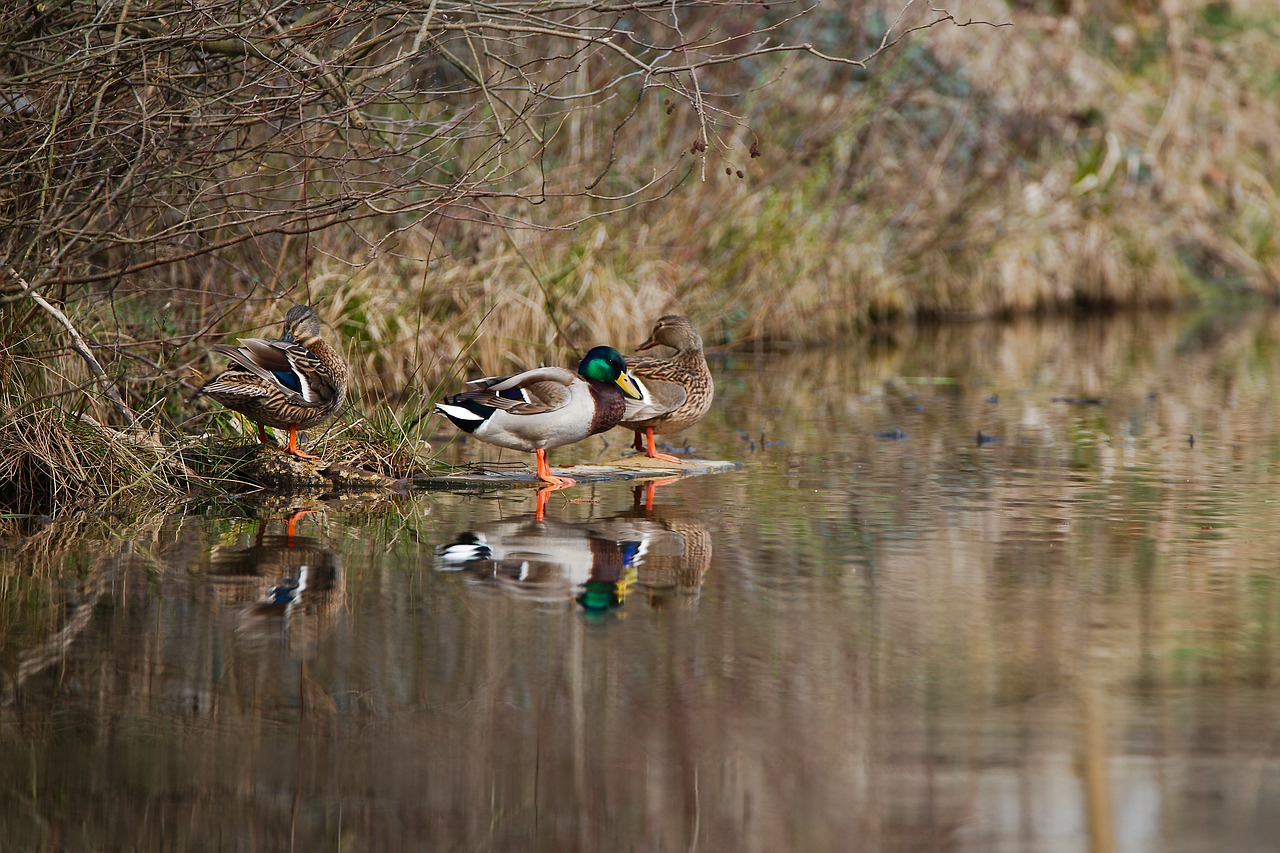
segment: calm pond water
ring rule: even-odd
[[[5,537],[0,552],[0,835],[6,850],[1272,851],[1280,826],[1280,317],[1258,314],[1214,320],[1182,316],[928,328],[822,350],[717,359],[717,409],[686,438],[700,457],[742,460],[742,471],[685,479],[656,488],[650,510],[625,482],[554,493],[544,523],[532,521],[533,493],[421,493],[384,503],[314,502],[287,534],[288,502],[229,504],[129,523],[65,522]],[[488,560],[441,558],[442,545],[483,540]],[[515,454],[453,446],[447,457],[526,462]],[[553,464],[599,457],[599,440],[552,454]],[[605,456],[619,454],[629,434],[617,431]]]

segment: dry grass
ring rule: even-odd
[[[117,502],[138,502],[155,499],[173,500],[186,493],[186,485],[193,480],[172,448],[166,448],[88,420],[71,421],[66,413],[53,405],[24,412],[9,411],[0,421],[0,505],[23,514],[64,512],[74,508],[95,509]]]
[[[535,222],[583,221],[573,229],[414,228],[357,267],[339,244],[324,250],[319,282],[345,296],[335,310],[363,316],[356,348],[367,367],[365,393],[376,398],[450,383],[455,358],[476,363],[469,370],[499,371],[549,359],[567,362],[575,351],[602,340],[627,347],[640,339],[653,317],[672,309],[691,314],[717,344],[776,339],[815,343],[891,318],[1007,315],[1032,312],[1171,305],[1229,292],[1280,296],[1274,177],[1280,168],[1269,140],[1280,134],[1280,112],[1266,92],[1279,71],[1274,30],[1246,25],[1265,10],[1241,8],[1232,26],[1210,25],[1213,4],[1190,4],[1173,19],[1127,5],[1107,5],[1085,33],[1075,19],[1014,10],[993,1],[972,7],[974,18],[1013,20],[1013,28],[941,30],[899,52],[868,81],[834,72],[817,87],[811,75],[792,74],[748,99],[743,127],[727,131],[704,183],[695,168],[681,191],[649,206],[593,221],[583,200],[545,204]],[[655,110],[646,140],[632,139],[618,173],[680,155],[673,120]],[[531,215],[526,207],[494,205],[512,220]]]

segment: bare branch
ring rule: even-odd
[[[73,324],[61,310],[48,301],[36,291],[20,276],[11,269],[5,270],[29,297],[66,330],[70,338],[72,347],[87,365],[92,373],[102,385],[107,396],[112,402],[124,421],[131,427],[136,426],[136,417],[120,395],[114,384],[93,354],[88,344]]]

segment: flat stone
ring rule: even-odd
[[[744,466],[739,462],[716,460],[687,459],[677,463],[640,456],[636,456],[608,464],[587,464],[552,467],[553,474],[574,478],[580,484],[653,479],[722,473],[739,470]],[[411,482],[416,487],[443,489],[505,488],[537,487],[543,484],[536,477],[532,467],[521,469],[487,469],[482,464],[448,473],[417,475]]]

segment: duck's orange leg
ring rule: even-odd
[[[260,423],[257,424],[258,431],[257,433],[259,442],[262,444],[268,444],[274,446],[276,446],[274,441],[267,433],[264,425]]]
[[[538,479],[543,481],[555,488],[562,488],[575,485],[576,481],[571,478],[557,476],[552,473],[547,462],[545,448],[536,448],[535,453],[537,465],[536,475]]]
[[[289,439],[287,452],[300,458],[311,460],[319,460],[321,457],[304,452],[298,447],[297,440],[297,430],[296,425],[291,424],[289,427]]]
[[[547,485],[538,489],[535,516],[536,521],[543,521],[547,499],[552,491],[575,485],[576,481],[571,478],[557,476],[552,473],[547,462],[545,448],[536,448],[535,455],[537,464],[536,477],[549,485]]]
[[[673,455],[662,453],[657,451],[654,435],[654,431],[652,427],[646,427],[645,431],[647,441],[646,456],[653,458],[676,463],[681,463],[681,459]]]

